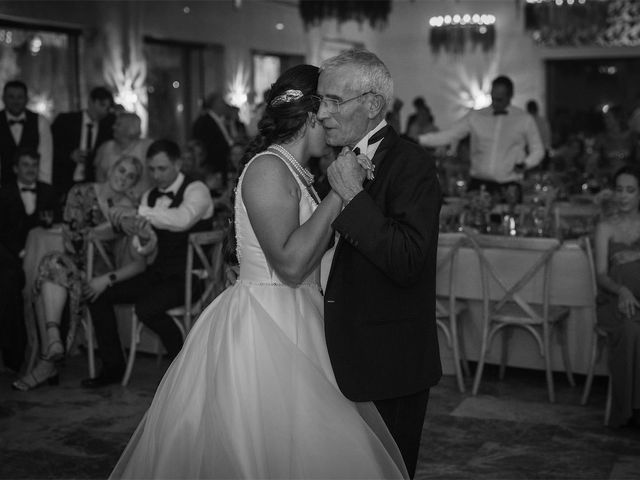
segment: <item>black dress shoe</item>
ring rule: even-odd
[[[94,378],[85,379],[81,381],[81,385],[85,388],[98,388],[113,384],[121,383],[120,382],[125,371],[111,371],[109,372],[104,372]]]

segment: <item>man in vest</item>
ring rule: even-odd
[[[83,380],[82,385],[87,388],[95,388],[119,382],[124,372],[125,365],[113,306],[119,304],[134,304],[137,319],[158,334],[171,361],[180,351],[183,342],[180,332],[165,311],[184,303],[184,277],[189,233],[212,229],[213,204],[208,190],[204,183],[188,177],[181,173],[180,148],[171,140],[157,140],[150,145],[147,154],[147,165],[150,176],[156,186],[143,194],[140,206],[137,211],[113,208],[111,212],[112,222],[134,237],[133,242],[139,253],[149,257],[150,265],[144,273],[121,282],[114,273],[110,274],[111,286],[89,306],[99,347],[98,354],[102,361],[102,370],[98,377]]]
[[[49,123],[43,116],[31,111],[26,108],[28,97],[27,85],[22,82],[14,80],[6,83],[3,89],[3,101],[5,109],[0,112],[0,186],[15,184],[16,176],[13,169],[13,163],[18,148],[28,148],[38,151],[40,159],[38,180],[51,184],[52,180],[52,156],[53,150],[52,137]]]

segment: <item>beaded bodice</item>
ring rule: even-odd
[[[240,269],[239,280],[246,283],[277,285],[283,285],[283,283],[269,264],[254,232],[248,217],[247,211],[242,198],[242,188],[244,173],[252,162],[258,157],[265,154],[273,154],[273,152],[261,152],[250,160],[239,179],[235,199],[235,221],[237,257],[240,263]],[[316,208],[316,204],[308,190],[301,181],[293,168],[289,163],[282,159],[283,163],[288,167],[300,188],[301,194],[299,205],[299,220],[301,224],[308,220]],[[319,272],[316,268],[302,284],[319,285]]]

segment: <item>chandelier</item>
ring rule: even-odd
[[[388,16],[391,11],[391,0],[375,0],[377,1],[365,0],[299,0],[299,12],[306,27],[316,25],[325,20],[336,20],[340,23],[353,20],[361,24],[366,21],[374,28],[382,29],[386,25]]]
[[[495,28],[496,17],[491,14],[457,14],[431,17],[429,21],[430,29],[429,43],[432,50],[437,55],[442,51],[456,55],[463,54],[469,47],[472,51],[479,47],[485,52],[494,48],[496,35]]]

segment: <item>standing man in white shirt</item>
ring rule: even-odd
[[[491,92],[492,104],[487,108],[471,111],[449,129],[438,132],[423,134],[418,137],[419,143],[424,146],[431,147],[449,145],[470,135],[470,153],[471,161],[469,190],[477,190],[484,184],[489,193],[503,196],[510,185],[517,185],[518,191],[526,169],[535,167],[542,161],[545,152],[537,126],[533,118],[525,111],[511,105],[514,89],[512,80],[506,76],[499,76],[493,80]]]
[[[148,256],[150,265],[144,273],[120,282],[113,272],[110,276],[111,286],[90,305],[102,366],[100,376],[81,382],[87,388],[95,388],[119,382],[124,372],[125,366],[113,307],[118,304],[134,304],[137,318],[160,336],[170,361],[179,353],[183,342],[180,331],[165,311],[184,303],[184,277],[189,233],[212,229],[213,203],[206,185],[181,173],[180,148],[171,140],[157,140],[150,145],[147,154],[147,166],[152,180],[156,186],[143,194],[138,211],[112,208],[112,221],[130,235],[135,234],[139,253]]]
[[[12,184],[16,181],[16,176],[13,170],[13,162],[18,148],[30,148],[38,151],[40,159],[38,180],[50,184],[52,180],[52,161],[53,147],[51,131],[49,123],[43,116],[26,108],[28,100],[28,91],[25,82],[14,80],[6,83],[3,89],[3,101],[5,109],[0,112],[0,185],[4,186]]]

